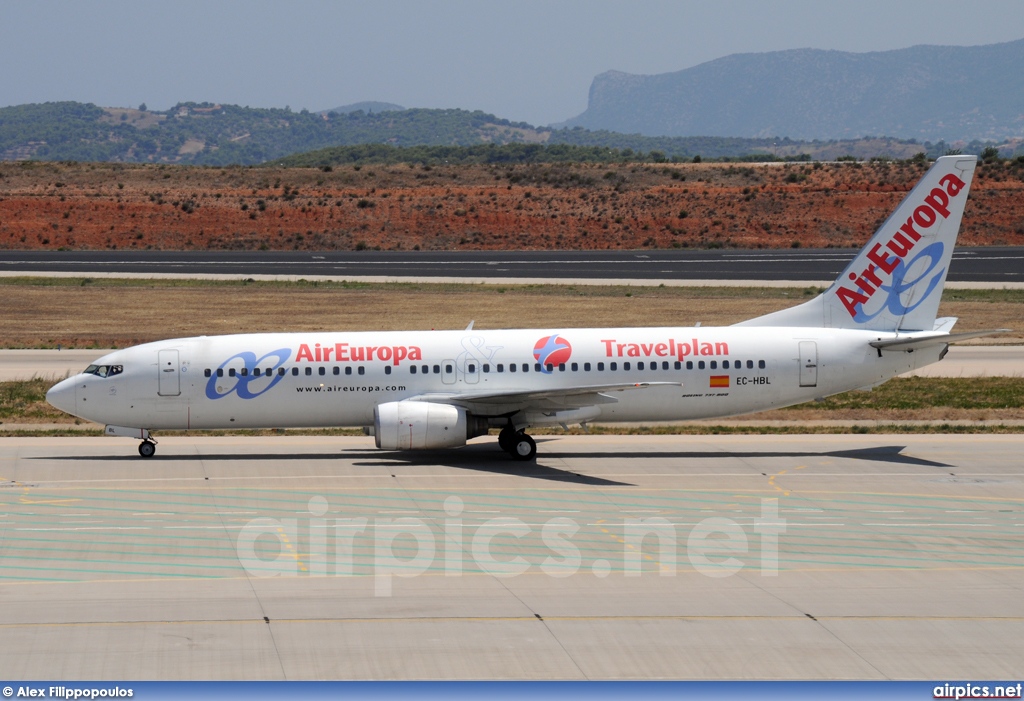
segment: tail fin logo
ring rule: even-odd
[[[923,295],[915,302],[907,306],[903,304],[901,295],[912,289],[929,275],[941,261],[944,248],[942,242],[934,242],[923,249],[907,264],[901,259],[894,270],[889,285],[882,284],[877,288],[889,294],[884,303],[872,314],[864,313],[863,303],[857,302],[854,318],[858,323],[864,323],[874,318],[887,309],[895,316],[903,316],[914,310],[929,297],[942,278],[945,268],[938,271],[931,279]],[[906,272],[925,256],[930,260],[928,267],[913,280],[905,281]]]
[[[896,315],[908,313],[921,304],[936,288],[945,270],[940,270],[931,278],[926,291],[909,306],[904,306],[901,296],[929,276],[941,260],[944,249],[943,243],[937,241],[920,250],[908,264],[907,259],[925,231],[950,215],[949,202],[963,191],[965,184],[957,175],[947,174],[939,180],[940,187],[935,187],[885,244],[877,243],[867,252],[867,259],[872,263],[859,273],[853,272],[848,274],[856,289],[841,286],[836,290],[836,294],[852,318],[859,324],[870,320],[887,308]],[[864,313],[863,307],[879,289],[888,294],[886,301],[872,314]],[[931,264],[913,280],[906,281],[905,276],[915,263],[927,257]],[[880,273],[889,277],[888,284],[880,277]]]

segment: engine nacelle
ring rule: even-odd
[[[414,401],[399,401],[380,404],[374,408],[374,435],[377,448],[385,450],[410,450],[460,447],[465,445],[468,439],[487,432],[486,422],[470,415],[465,409],[445,404]]]

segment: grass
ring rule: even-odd
[[[31,422],[73,423],[78,420],[49,405],[45,399],[46,390],[55,383],[53,379],[35,378],[29,380],[0,382],[0,422]]]
[[[827,398],[822,402],[802,404],[782,410],[796,414],[810,410],[833,411],[837,410],[894,411],[941,408],[946,409],[988,409],[992,410],[1024,408],[1024,378],[1014,377],[939,378],[931,377],[910,377],[906,378],[895,378],[869,392],[858,391],[848,392]]]

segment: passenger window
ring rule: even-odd
[[[628,371],[632,368],[630,362],[624,362],[623,365],[623,369],[624,371]]]
[[[528,372],[529,370],[529,364],[523,362],[522,367],[522,372]],[[539,364],[536,366],[538,371],[539,371]]]
[[[340,373],[340,369],[338,366],[334,366],[332,371],[335,376],[339,375]]]
[[[639,361],[637,364],[637,369],[639,370],[643,370],[645,369],[645,365],[643,361]]]
[[[706,366],[705,361],[701,360],[702,361],[698,361],[698,369],[704,370]]]
[[[729,360],[723,360],[723,361],[722,365],[723,369],[729,369],[730,365],[730,364]]]
[[[760,369],[764,369],[766,366],[766,364],[764,360],[759,360],[758,362],[758,366]]]
[[[503,364],[499,363],[496,367],[496,371],[501,374],[504,370]]]
[[[364,366],[359,366],[358,369],[358,373],[359,375],[363,375],[365,374],[365,370]]]
[[[282,367],[280,368],[278,368],[278,375],[280,376],[284,376],[286,373],[286,369]]]
[[[440,366],[438,365],[434,365],[433,368],[433,373],[436,374],[440,374]]]
[[[224,373],[223,368],[218,368],[216,372],[217,377],[223,377]]]
[[[547,364],[546,365],[546,370],[549,374],[550,373],[552,372],[554,368],[553,364],[549,363]],[[539,370],[539,365],[538,368]]]
[[[749,369],[753,369],[753,361],[751,360],[747,360],[746,363],[746,367]]]
[[[711,361],[710,362],[710,368],[713,369],[717,369],[717,361],[713,360]]]
[[[234,368],[230,368],[228,373],[230,377],[235,377],[236,375],[236,371]]]
[[[483,364],[482,369],[483,373],[489,373],[490,371],[490,365],[488,364]]]
[[[674,365],[674,369],[677,370],[681,370],[682,368],[682,363],[679,361],[675,361]]]
[[[513,363],[509,365],[509,372],[513,373],[517,371],[517,365]]]
[[[212,374],[211,369],[208,368],[204,370],[204,376],[207,377],[211,377]]]
[[[322,376],[326,375],[326,368],[322,366],[318,368],[318,373],[321,377]]]
[[[384,369],[384,371],[386,375],[390,375],[392,371],[392,367],[390,365],[386,365]]]
[[[692,370],[693,368],[693,361],[687,361],[686,364],[686,369],[688,370]]]
[[[299,370],[297,367],[293,367],[292,370],[292,375],[294,376],[298,376],[299,374]]]
[[[430,370],[428,365],[422,365],[421,370],[422,374],[429,374]]]
[[[240,369],[239,374],[244,377],[244,376],[248,376],[248,368],[244,367]]]
[[[271,376],[273,373],[273,368],[266,368],[264,372],[265,376]]]
[[[602,362],[598,362],[597,365],[597,370],[603,372],[605,368],[604,367],[604,363]]]
[[[445,367],[445,373],[449,374],[453,373],[454,370],[452,365],[450,364],[446,364]]]
[[[584,371],[587,372],[591,371],[591,365],[589,362],[585,362],[587,363],[584,363]],[[575,371],[575,367],[573,368]],[[575,366],[575,362],[574,365]]]
[[[616,371],[617,369],[617,363],[615,362],[610,362],[609,367],[610,371]]]
[[[467,372],[471,373],[475,373],[476,372],[476,368],[475,364],[469,364],[467,367]]]
[[[349,376],[352,375],[352,367],[350,366],[346,366],[345,369],[345,375]]]
[[[305,375],[307,376],[311,376],[312,374],[312,368],[310,367],[306,367],[305,370]]]
[[[542,370],[541,366],[539,363],[535,363],[534,366],[534,371],[537,372],[541,372]]]
[[[413,365],[411,365],[410,368],[410,374],[417,374],[417,366]]]

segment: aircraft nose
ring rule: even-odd
[[[70,414],[75,414],[76,404],[76,382],[74,378],[68,378],[58,383],[49,389],[46,394],[46,398],[47,402],[56,408],[61,410]]]

